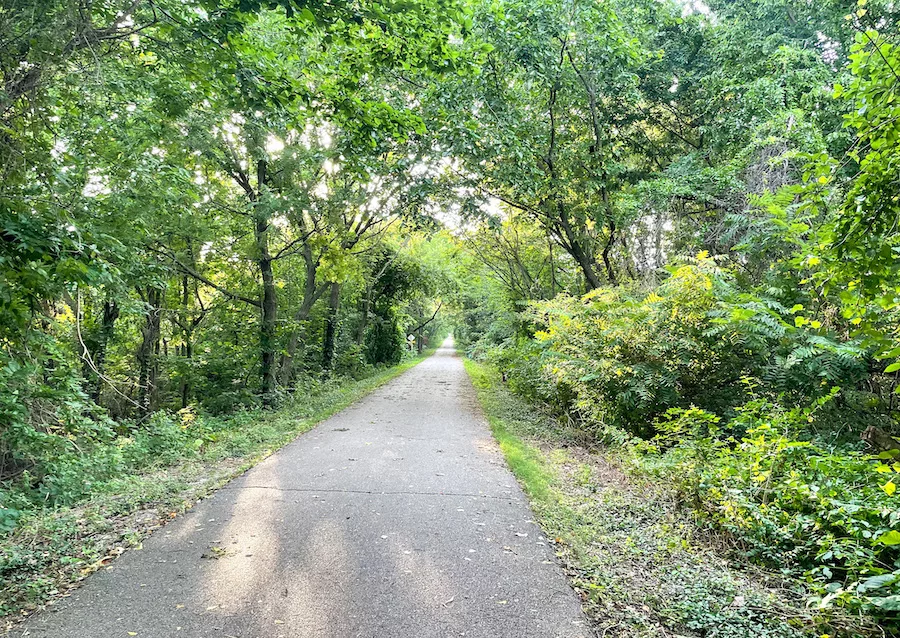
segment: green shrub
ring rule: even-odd
[[[354,379],[360,379],[372,373],[372,367],[367,360],[365,347],[354,343],[341,350],[336,359],[335,364],[335,370],[336,374],[353,378]]]
[[[864,609],[876,614],[900,609],[900,507],[893,477],[900,469],[892,459],[876,460],[858,452],[828,450],[805,439],[803,435],[837,393],[833,392],[807,407],[789,409],[766,398],[757,398],[740,407],[731,429],[747,433],[739,438],[717,438],[719,418],[696,408],[670,411],[657,427],[664,432],[656,441],[635,446],[645,456],[639,466],[671,481],[703,520],[727,532],[739,542],[745,554],[756,561],[805,578],[817,594],[816,603],[823,607],[834,604]],[[680,439],[673,446],[669,433],[676,433]]]
[[[828,327],[800,312],[808,302],[782,290],[746,291],[735,275],[702,253],[671,268],[669,277],[651,290],[619,288],[596,290],[581,298],[565,296],[532,304],[521,321],[534,327],[533,338],[508,338],[501,344],[484,350],[484,356],[507,373],[510,387],[531,400],[549,405],[598,439],[626,444],[634,453],[636,471],[650,473],[673,486],[702,523],[729,535],[746,558],[806,581],[819,607],[838,605],[886,619],[900,607],[900,512],[893,477],[900,469],[893,459],[874,460],[861,452],[858,434],[866,425],[876,424],[890,431],[892,424],[882,399],[863,384],[869,377],[870,353],[833,319]]]
[[[714,259],[701,255],[671,269],[671,276],[651,292],[598,289],[580,299],[565,296],[532,305],[528,317],[539,328],[535,334],[536,343],[519,348],[511,364],[498,363],[514,377],[523,372],[520,385],[527,385],[537,397],[575,413],[587,426],[608,432],[618,427],[646,439],[655,436],[655,420],[670,408],[694,405],[727,417],[749,397],[742,379],[753,378],[765,383],[770,392],[788,394],[795,400],[821,396],[832,385],[854,387],[866,374],[866,351],[854,342],[841,342],[825,331],[819,322],[801,323],[777,300],[741,291],[731,273],[719,267]],[[534,360],[539,361],[540,373],[535,373]]]
[[[401,361],[405,346],[405,342],[398,325],[396,318],[391,317],[390,319],[375,318],[367,331],[365,341],[365,352],[367,361],[373,365],[395,365]]]

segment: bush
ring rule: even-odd
[[[820,607],[838,605],[886,618],[900,607],[900,518],[894,477],[900,466],[893,458],[872,459],[859,450],[860,424],[892,425],[877,396],[865,389],[870,357],[864,346],[836,328],[801,315],[802,303],[744,289],[732,273],[703,254],[671,268],[669,277],[653,290],[599,289],[579,299],[567,296],[532,304],[521,323],[534,326],[533,338],[507,338],[502,345],[484,350],[484,355],[508,374],[510,388],[532,400],[551,405],[598,439],[627,444],[637,469],[672,484],[702,522],[731,536],[747,558],[805,580]]]
[[[396,365],[401,361],[405,346],[405,342],[395,318],[387,319],[376,319],[367,331],[365,341],[365,350],[367,361],[373,365]]]
[[[634,447],[646,456],[639,466],[671,481],[703,520],[723,530],[739,542],[746,555],[756,561],[805,578],[817,594],[816,603],[824,607],[834,604],[865,609],[872,613],[900,610],[900,533],[894,531],[900,524],[900,515],[893,476],[900,471],[900,465],[887,458],[878,460],[857,452],[828,450],[805,439],[805,433],[822,412],[824,406],[838,395],[835,391],[808,407],[788,409],[766,398],[756,398],[741,406],[730,429],[747,433],[739,438],[719,438],[718,417],[696,408],[670,411],[656,427],[664,433],[652,442]]]
[[[347,376],[356,379],[360,379],[371,374],[372,369],[367,360],[365,347],[358,345],[354,343],[341,350],[336,359],[335,364],[335,372],[339,375]]]
[[[671,277],[651,292],[599,289],[580,299],[565,296],[532,305],[527,316],[539,328],[534,335],[541,348],[521,348],[516,358],[539,358],[541,379],[522,379],[540,395],[578,415],[583,422],[605,432],[618,427],[647,440],[657,434],[653,423],[670,408],[696,406],[730,418],[747,397],[747,387],[740,380],[751,377],[765,383],[772,393],[785,393],[798,400],[822,395],[832,385],[854,387],[866,373],[865,351],[855,342],[840,342],[821,329],[821,325],[796,325],[790,311],[776,300],[740,291],[732,275],[718,266],[714,260],[702,254],[671,269]],[[515,377],[515,365],[504,366]]]

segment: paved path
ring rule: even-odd
[[[502,458],[476,406],[475,396],[461,362],[447,343],[437,354],[293,442],[147,539],[140,550],[127,552],[107,569],[96,574],[70,598],[15,630],[17,634],[46,638],[208,637],[227,638],[420,638],[462,636],[477,638],[581,638],[588,635],[576,598],[533,520],[527,502]]]

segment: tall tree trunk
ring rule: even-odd
[[[609,238],[602,252],[602,258],[609,282],[613,285],[617,285],[618,281],[610,259],[610,252],[614,244],[616,237],[616,226],[614,220],[609,219],[608,223],[609,233],[610,233]]]
[[[584,274],[588,289],[592,290],[600,287],[602,283],[598,274],[598,265],[595,258],[585,246],[583,234],[572,227],[567,208],[560,194],[556,192],[553,197],[558,217],[557,229],[565,237],[565,241],[561,242],[564,247],[576,261]],[[560,180],[556,167],[556,144],[557,138],[555,109],[559,88],[558,84],[552,83],[549,89],[548,111],[549,117],[549,145],[547,155],[545,159],[550,177],[555,189]],[[560,67],[565,60],[566,44],[564,43],[560,52]]]
[[[371,286],[367,288],[363,301],[360,320],[357,330],[356,341],[357,345],[363,345],[365,339],[365,335],[369,320],[369,316],[371,305],[372,288]]]
[[[341,284],[333,282],[330,287],[330,292],[323,347],[323,368],[328,371],[333,368],[337,327],[338,312],[339,308]]]
[[[115,322],[119,316],[119,308],[115,301],[108,300],[104,302],[103,313],[94,350],[91,356],[96,371],[94,373],[96,377],[95,382],[91,390],[91,397],[95,402],[99,403],[103,382],[102,376],[109,342],[113,336]]]
[[[277,318],[277,299],[272,261],[266,249],[265,257],[261,257],[258,262],[263,281],[263,292],[261,314],[260,349],[261,353],[261,368],[263,403],[267,405],[271,404],[275,387],[276,332]],[[267,223],[257,225],[258,232],[261,236],[258,240],[258,246],[267,248],[266,233]]]
[[[181,327],[182,335],[182,343],[179,354],[184,360],[179,382],[179,392],[181,399],[181,409],[186,408],[189,404],[192,393],[190,361],[193,353],[193,331],[203,317],[193,320],[189,320],[190,304],[190,283],[188,275],[184,275],[182,279],[182,309],[184,314],[183,323],[177,324]]]
[[[257,198],[257,217],[254,231],[257,251],[257,262],[263,282],[263,291],[261,304],[260,342],[261,362],[262,398],[264,406],[272,406],[276,381],[276,347],[277,301],[273,262],[269,247],[269,217],[267,211],[262,210]],[[257,165],[258,187],[260,192],[265,185],[267,178],[267,165],[265,160],[258,160]]]
[[[185,341],[182,347],[182,355],[186,361],[185,366],[187,368],[182,376],[180,389],[181,401],[181,409],[188,408],[192,395],[192,386],[190,380],[190,363],[193,353],[192,334],[189,333],[185,335]]]
[[[155,409],[158,399],[159,353],[161,330],[161,308],[163,293],[162,289],[154,287],[148,287],[144,300],[149,307],[148,313],[142,331],[142,341],[137,354],[139,366],[138,395],[139,414],[143,418]]]
[[[550,298],[556,298],[557,291],[556,267],[553,252],[553,243],[549,234],[546,235],[549,257],[549,262],[551,290]]]
[[[588,252],[584,247],[581,240],[571,227],[566,218],[564,218],[563,229],[567,239],[566,245],[564,246],[579,266],[585,277],[585,283],[588,290],[593,290],[599,288],[602,284],[601,278],[598,274],[597,262]]]
[[[305,321],[308,317],[315,303],[324,292],[325,286],[316,286],[317,263],[308,244],[304,246],[303,254],[306,270],[306,280],[304,286],[304,295],[301,304],[293,318],[295,324]],[[300,343],[301,328],[295,325],[290,335],[281,362],[279,376],[282,385],[288,386],[291,380],[294,362]]]

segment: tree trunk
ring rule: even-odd
[[[261,370],[263,402],[266,406],[271,404],[275,387],[276,330],[277,320],[277,302],[274,275],[271,258],[267,256],[259,259],[259,266],[263,281],[263,293],[261,315],[260,348],[261,354]],[[267,242],[263,239],[257,243],[263,247]]]
[[[610,259],[610,251],[614,244],[615,238],[616,226],[614,221],[611,218],[608,222],[609,231],[610,233],[609,238],[602,252],[602,257],[607,276],[609,283],[615,286],[618,283],[617,278]]]
[[[260,341],[261,363],[262,399],[264,407],[272,406],[276,381],[276,347],[277,299],[272,256],[269,249],[269,221],[267,212],[261,211],[257,200],[257,218],[255,228],[255,238],[257,250],[257,263],[261,273],[263,284],[263,291],[261,305]],[[257,164],[259,190],[266,184],[266,160],[259,160]]]
[[[181,399],[181,409],[186,408],[189,402],[191,392],[189,371],[187,367],[192,354],[192,329],[188,327],[188,317],[190,293],[188,275],[182,276],[182,309],[185,315],[184,319],[185,323],[182,327],[182,337],[183,343],[179,350],[179,355],[185,359],[184,365],[179,381],[179,392]]]
[[[551,284],[550,297],[552,299],[556,297],[557,290],[556,267],[553,252],[553,243],[549,233],[546,237],[549,255],[550,283]]]
[[[553,225],[565,235],[565,242],[561,242],[563,246],[577,262],[584,275],[588,289],[592,290],[600,287],[602,283],[597,273],[598,269],[596,260],[585,247],[583,243],[583,235],[573,229],[566,207],[559,193],[555,193],[553,199],[555,203],[559,222]],[[550,85],[548,106],[549,122],[549,145],[546,160],[549,174],[554,187],[560,182],[556,167],[556,121],[555,110],[559,87],[556,83]],[[560,55],[560,65],[563,64],[566,47],[564,42]]]
[[[306,280],[304,286],[304,296],[301,305],[293,318],[294,322],[298,323],[307,319],[315,303],[325,290],[324,286],[316,287],[317,264],[308,245],[305,245],[303,253],[304,260],[306,267]],[[295,356],[300,343],[300,337],[301,331],[299,326],[295,326],[290,335],[281,362],[279,375],[282,385],[286,386],[290,384]]]
[[[192,398],[193,392],[191,380],[192,369],[191,362],[193,355],[193,335],[197,328],[206,316],[206,309],[201,308],[201,314],[192,320],[185,317],[185,321],[179,324],[182,331],[182,344],[179,350],[180,356],[184,359],[182,373],[180,379],[179,393],[181,398],[181,408],[187,408]],[[188,280],[185,276],[183,302],[186,315],[188,310]]]
[[[190,382],[190,371],[189,367],[182,376],[180,389],[181,399],[181,409],[188,408],[192,393],[192,386]],[[192,334],[189,333],[185,335],[185,342],[182,347],[182,355],[187,362],[190,362],[193,353]],[[188,366],[191,364],[187,363],[184,365]]]
[[[142,330],[142,341],[137,354],[139,366],[138,395],[139,414],[142,418],[152,412],[156,407],[158,396],[159,353],[161,329],[161,306],[163,293],[162,289],[151,287],[146,290],[145,302],[150,307]]]
[[[326,371],[330,371],[333,367],[334,360],[338,313],[339,308],[341,284],[334,282],[331,284],[323,347],[323,367]]]
[[[103,314],[100,327],[98,332],[96,345],[92,357],[95,368],[96,379],[91,391],[91,397],[95,402],[99,403],[103,382],[102,376],[103,372],[108,343],[112,337],[114,329],[114,325],[119,315],[119,306],[113,301],[108,300],[104,303],[103,310]]]
[[[369,287],[364,298],[361,313],[360,322],[357,330],[356,341],[357,345],[363,345],[365,338],[365,333],[368,326],[369,315],[371,304],[372,289]]]
[[[568,251],[578,264],[584,275],[586,288],[590,291],[601,287],[602,282],[596,270],[597,263],[584,249],[576,237],[574,242],[570,240],[570,247]]]
[[[263,404],[268,405],[272,404],[272,395],[275,390],[275,330],[278,319],[278,300],[275,294],[275,274],[272,268],[272,258],[269,252],[268,232],[269,226],[268,220],[259,220],[256,224],[256,245],[259,250],[258,263],[263,282],[262,310],[260,320],[259,348],[262,359],[261,367]]]
[[[866,442],[874,448],[876,452],[896,450],[900,450],[900,442],[890,434],[874,426],[868,426],[861,435],[861,439]]]

